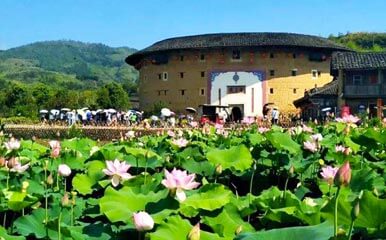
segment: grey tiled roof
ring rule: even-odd
[[[362,69],[373,69],[386,68],[386,52],[378,53],[367,53],[347,52],[336,52],[332,54],[331,68],[332,70],[345,69],[349,70]]]
[[[209,34],[189,36],[179,37],[167,39],[157,42],[146,48],[127,57],[126,62],[133,65],[137,63],[142,56],[153,52],[174,50],[191,49],[223,48],[228,47],[259,47],[276,46],[297,47],[318,48],[344,51],[348,49],[341,45],[322,37],[291,33],[277,33],[264,32],[260,33],[227,33]]]
[[[338,95],[338,80],[334,80],[330,82],[321,87],[317,87],[310,90],[306,92],[304,96],[294,101],[293,102],[295,106],[295,107],[299,107],[303,104],[305,103],[309,103],[312,101],[310,100],[314,95],[315,97],[320,96],[326,96],[333,97]]]

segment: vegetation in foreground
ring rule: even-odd
[[[325,126],[308,127],[304,126],[285,130],[279,127],[265,128],[249,127],[226,130],[218,126],[184,131],[172,131],[156,136],[136,136],[134,132],[128,132],[127,139],[102,145],[89,139],[72,139],[59,141],[50,141],[48,146],[40,144],[33,139],[20,141],[2,137],[1,152],[0,185],[2,190],[0,199],[0,237],[7,239],[118,239],[208,239],[301,239],[357,239],[361,238],[372,239],[385,237],[386,227],[386,190],[385,186],[386,126],[370,127],[357,127],[351,117]]]

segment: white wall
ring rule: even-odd
[[[221,89],[221,105],[244,104],[244,116],[262,116],[262,108],[264,103],[263,96],[263,76],[261,72],[250,72],[242,71],[240,72],[231,71],[227,72],[212,72],[211,79],[210,99],[210,103],[216,105],[220,104],[219,97],[219,89]],[[246,90],[245,93],[239,93],[227,94],[227,86],[246,86]],[[236,83],[234,79],[236,72],[239,77],[239,79]],[[253,88],[254,95],[253,99],[254,105],[252,102],[252,90]],[[252,104],[254,109],[252,111]]]

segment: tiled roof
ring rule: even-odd
[[[386,68],[386,52],[378,53],[367,53],[347,52],[336,52],[332,54],[331,68],[332,70],[345,69],[349,70],[362,69],[373,69]]]
[[[134,65],[145,55],[153,52],[174,50],[191,49],[223,48],[228,47],[259,47],[276,46],[297,47],[318,48],[344,51],[348,49],[334,42],[322,37],[291,33],[274,33],[265,32],[261,33],[228,33],[208,34],[171,38],[157,42],[150,46],[126,58],[126,62],[129,64]]]
[[[334,80],[330,82],[321,87],[318,88],[318,87],[312,89],[306,92],[304,96],[302,98],[298,99],[293,102],[296,107],[300,107],[302,104],[306,103],[310,103],[311,101],[310,99],[314,96],[327,96],[327,95],[332,97],[338,95],[338,80]]]

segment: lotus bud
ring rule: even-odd
[[[216,174],[219,175],[222,173],[223,169],[221,164],[218,164],[215,169]]]
[[[200,225],[198,222],[191,230],[188,235],[188,240],[200,240]]]
[[[11,169],[12,168],[18,164],[18,162],[16,158],[12,157],[12,158],[8,160],[7,165],[7,167]]]
[[[63,207],[64,207],[68,206],[70,202],[69,200],[69,196],[67,192],[66,191],[63,197],[62,196],[61,203]]]
[[[291,177],[294,173],[295,171],[295,169],[293,165],[292,164],[290,168],[289,169],[289,173]]]
[[[348,156],[351,152],[352,151],[351,148],[347,147],[348,148],[345,148],[344,152],[343,150],[344,155]]]
[[[27,189],[29,185],[29,182],[27,181],[23,181],[22,186],[22,192],[25,193],[27,192]]]
[[[154,221],[150,215],[147,212],[141,211],[142,212],[134,213],[133,218],[134,216],[134,222],[135,226],[138,231],[144,231],[153,229],[154,225]]]
[[[0,167],[6,166],[5,165],[6,161],[4,157],[0,157]]]
[[[46,184],[52,185],[54,181],[53,178],[52,173],[50,173],[50,174],[47,178],[46,182],[48,183]]]
[[[352,210],[351,215],[352,219],[356,219],[359,215],[360,211],[360,205],[358,200]]]
[[[34,136],[32,136],[31,140],[32,138],[32,142],[36,142],[36,137]]]
[[[334,182],[336,186],[340,186],[344,185],[346,186],[350,183],[351,177],[351,170],[350,165],[348,161],[346,161],[338,170],[338,171],[335,176],[334,181]]]
[[[236,228],[235,233],[237,235],[239,235],[243,230],[243,229],[242,225],[240,225]]]
[[[58,168],[58,174],[61,176],[66,177],[70,175],[71,173],[71,169],[65,164],[60,164]]]
[[[325,163],[323,159],[319,159],[319,161],[318,161],[320,165],[320,166],[324,166]]]
[[[76,205],[76,198],[77,192],[73,191],[71,192],[72,198],[72,205]]]

